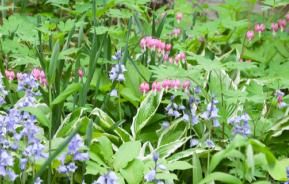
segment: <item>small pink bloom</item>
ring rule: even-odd
[[[168,90],[170,88],[171,82],[170,80],[164,80],[162,83],[162,88],[166,90]]]
[[[183,52],[182,51],[179,55],[180,61],[181,59],[184,63],[186,59],[186,54]]]
[[[254,31],[250,31],[252,30],[248,31],[247,30],[246,36],[249,41],[251,41],[254,37]]]
[[[265,25],[263,24],[256,24],[255,27],[255,31],[259,33],[261,33],[265,31]]]
[[[5,74],[7,79],[11,81],[12,80],[14,80],[15,76],[15,75],[14,71],[5,70]]]
[[[176,14],[176,19],[178,23],[180,23],[183,17],[183,14],[180,12]]]
[[[171,56],[169,59],[169,63],[172,64],[174,63],[174,60]]]
[[[82,69],[78,69],[78,74],[81,79],[84,75],[84,73]]]
[[[152,91],[157,92],[161,91],[161,89],[162,87],[160,82],[155,82],[157,81],[153,82],[152,87]]]
[[[170,51],[172,47],[171,44],[166,44],[165,47],[165,51],[168,52]]]
[[[22,80],[23,78],[23,74],[21,73],[17,73],[17,80]]]
[[[189,89],[191,84],[190,81],[186,80],[188,81],[184,81],[183,84],[183,88],[184,90],[188,90]]]
[[[177,28],[174,28],[173,32],[172,30],[172,35],[176,37],[178,37],[181,33],[181,29]]]
[[[180,56],[178,55],[176,55],[175,60],[176,64],[178,64],[180,60]]]
[[[249,59],[245,61],[248,63],[251,63],[253,61]]]
[[[41,70],[40,70],[36,68],[34,68],[31,73],[35,80],[40,80],[41,76],[40,77],[41,73]],[[43,73],[44,73],[44,72],[43,71]]]
[[[171,83],[171,88],[175,89],[176,91],[180,86],[180,81],[178,80],[173,80]]]
[[[48,85],[47,79],[45,77],[41,77],[43,78],[40,78],[40,83],[45,86],[46,85]]]
[[[150,89],[149,84],[147,82],[143,82],[142,84],[141,82],[140,88],[139,88],[142,93],[147,93]]]
[[[140,42],[140,46],[144,51],[146,48],[146,38],[142,38]]]
[[[273,36],[275,36],[276,32],[278,31],[279,27],[277,23],[272,23],[271,26],[271,28]]]
[[[286,26],[286,20],[285,19],[281,19],[279,20],[278,21],[278,25],[282,32],[285,28]]]
[[[164,54],[166,55],[163,55],[163,59],[165,62],[168,61],[169,57],[168,54]]]

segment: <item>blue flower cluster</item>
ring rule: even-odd
[[[5,102],[5,97],[6,97],[8,93],[5,89],[3,85],[3,81],[2,80],[3,77],[0,73],[0,105],[3,105]]]
[[[109,73],[109,76],[110,80],[114,81],[118,81],[121,82],[125,80],[124,72],[126,72],[127,71],[124,65],[125,64],[119,63],[114,65]]]
[[[220,125],[218,118],[218,109],[216,105],[217,103],[218,105],[218,102],[213,96],[210,102],[207,106],[206,111],[202,113],[201,117],[206,120],[212,120],[213,122],[213,126],[215,127],[219,127]]]
[[[83,148],[85,147],[84,144],[83,140],[79,134],[76,134],[70,142],[68,146],[68,148],[67,152],[63,153],[58,159],[61,163],[61,164],[58,168],[58,172],[64,174],[73,173],[75,172],[77,168],[76,161],[85,161],[89,159],[89,156],[87,152],[82,152]]]
[[[32,115],[27,112],[23,112],[21,108],[35,105],[36,100],[34,91],[37,90],[38,86],[36,82],[32,76],[28,74],[22,74],[19,80],[18,86],[18,90],[26,93],[9,111],[8,109],[7,113],[0,114],[0,176],[1,176],[12,182],[19,176],[14,172],[13,168],[18,159],[21,171],[24,171],[29,165],[33,166],[38,159],[47,157],[47,155],[44,151],[44,146],[41,139],[39,137],[39,133],[41,130],[36,124],[36,118]],[[0,85],[0,90],[4,90],[1,84]],[[17,156],[17,153],[21,153],[20,158]],[[37,182],[41,182],[40,177]]]
[[[111,171],[110,171],[105,174],[101,176],[95,181],[91,184],[118,184],[119,182],[118,183],[118,178],[115,172]]]
[[[166,170],[166,167],[163,165],[158,163],[159,158],[159,154],[156,152],[154,152],[152,158],[153,162],[154,160],[154,166],[155,164],[154,168],[149,171],[144,177],[145,181],[148,182],[153,182],[157,184],[164,184],[164,181],[160,180],[156,178],[157,173],[157,169]]]
[[[250,119],[249,115],[246,113],[229,119],[228,118],[228,123],[232,125],[233,125],[233,134],[239,134],[245,136],[247,136],[251,134],[251,131],[249,123],[248,123]]]
[[[182,105],[178,105],[174,102],[175,96],[171,96],[170,102],[166,107],[165,109],[168,115],[172,117],[177,118],[181,116],[181,111],[184,111],[185,109],[186,108]]]

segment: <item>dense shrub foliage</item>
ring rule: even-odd
[[[226,0],[221,3],[208,4],[194,0],[182,0],[158,2],[147,0],[1,0],[0,51],[0,184],[14,183],[18,184],[33,183],[38,184],[42,183],[133,184],[153,183],[157,184],[188,183],[196,184],[217,183],[239,184],[252,183],[256,184],[289,183],[289,136],[289,100],[288,96],[289,80],[289,6],[288,0]]]

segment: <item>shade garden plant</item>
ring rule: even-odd
[[[252,183],[256,184],[289,183],[289,114],[289,100],[288,96],[289,80],[289,4],[287,0],[227,0],[217,3],[189,0],[164,1],[132,0],[1,0],[0,55],[0,184],[16,183],[53,184],[59,183],[82,184],[143,184],[147,183],[164,184],[180,183],[205,184],[217,183],[240,184]]]

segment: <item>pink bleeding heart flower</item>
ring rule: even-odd
[[[248,32],[247,30],[246,36],[249,41],[251,41],[254,37],[254,31],[250,30]]]
[[[182,86],[185,91],[187,91],[190,87],[191,83],[188,79],[187,81],[184,81]]]
[[[281,19],[279,20],[278,21],[278,25],[281,31],[282,33],[284,29],[285,29],[286,25],[286,20],[285,19]]]
[[[184,62],[185,62],[186,58],[186,54],[183,52],[182,51],[179,55],[180,60]]]
[[[171,82],[171,86],[170,87],[175,90],[179,89],[180,85],[180,81],[178,80],[174,80],[172,81]]]
[[[278,31],[279,28],[278,23],[272,23],[271,26],[271,28],[273,36],[275,36],[277,31]]]
[[[162,83],[162,88],[166,90],[166,91],[170,88],[171,82],[170,80],[164,80]]]
[[[150,89],[150,87],[148,83],[146,82],[142,82],[144,83],[141,83],[139,88],[140,90],[143,94],[147,93]]]
[[[80,78],[83,78],[84,74],[84,73],[82,69],[78,69],[78,74]]]
[[[162,88],[162,86],[160,82],[155,82],[157,81],[153,82],[152,87],[152,91],[156,92],[160,92]]]
[[[22,80],[23,78],[23,73],[18,72],[17,75],[17,80]]]
[[[265,29],[265,25],[263,24],[256,24],[255,27],[255,31],[258,32],[259,36],[260,37],[263,31],[264,33]]]
[[[180,23],[183,17],[183,14],[180,12],[176,14],[176,19],[178,23]]]
[[[166,44],[165,47],[165,51],[168,52],[170,51],[172,47],[171,44]]]
[[[15,75],[14,71],[5,70],[5,75],[7,79],[11,81],[14,80],[15,76]]]
[[[181,33],[181,29],[178,28],[174,28],[172,32],[172,35],[176,37],[178,37]]]
[[[35,80],[40,80],[41,76],[40,77],[41,73],[41,70],[40,70],[36,68],[34,68],[31,73]]]

